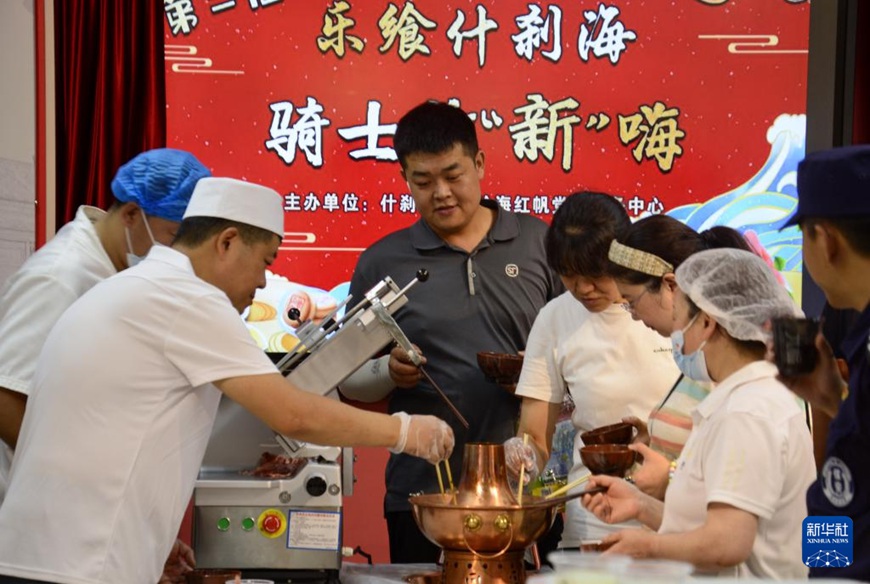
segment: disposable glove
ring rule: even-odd
[[[410,415],[405,412],[398,412],[392,415],[399,418],[401,422],[401,428],[399,440],[394,447],[389,449],[392,453],[404,453],[422,458],[433,464],[446,459],[450,456],[454,446],[454,437],[452,429],[442,420],[434,416]]]
[[[524,477],[524,485],[535,479],[538,475],[538,459],[536,451],[531,445],[523,444],[523,439],[516,437],[512,437],[504,442],[503,447],[504,447],[505,459],[509,473],[514,476],[518,476],[521,468],[525,468]]]

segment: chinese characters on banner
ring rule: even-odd
[[[284,0],[164,0],[169,145],[192,151],[217,174],[264,183],[284,194],[286,235],[275,271],[291,283],[336,295],[351,275],[359,251],[379,238],[416,220],[414,203],[400,174],[391,139],[400,116],[425,99],[438,99],[462,107],[475,122],[486,163],[483,191],[506,209],[549,219],[567,194],[583,188],[617,194],[632,217],[669,212],[699,230],[718,223],[737,227],[767,252],[793,286],[800,280],[799,234],[776,229],[794,207],[794,169],[803,154],[809,3],[783,0],[761,3],[691,0],[454,1],[346,0],[295,3]]]

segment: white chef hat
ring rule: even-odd
[[[284,229],[282,196],[272,189],[259,185],[231,178],[219,177],[201,178],[197,183],[183,217],[211,217],[225,219],[261,228],[276,234],[283,239]]]

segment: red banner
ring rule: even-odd
[[[711,223],[730,224],[759,239],[795,283],[800,269],[799,238],[777,235],[776,227],[794,206],[793,169],[803,153],[809,3],[784,0],[636,0],[549,2],[335,0],[330,2],[165,0],[169,145],[193,152],[216,173],[269,185],[284,194],[286,235],[275,271],[295,282],[326,291],[349,279],[359,252],[381,236],[415,221],[414,205],[392,151],[392,135],[400,115],[427,98],[455,102],[474,118],[486,163],[483,192],[511,210],[550,217],[564,196],[578,189],[602,190],[620,196],[633,218],[666,211],[700,229]]]

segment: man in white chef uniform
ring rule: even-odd
[[[160,576],[191,495],[222,392],[284,435],[325,445],[383,446],[435,462],[448,457],[453,447],[453,434],[444,422],[431,416],[388,415],[360,410],[334,400],[301,391],[284,378],[250,336],[240,316],[266,282],[265,269],[275,260],[284,230],[282,197],[272,189],[228,178],[205,178],[198,182],[172,247],[154,246],[142,263],[98,284],[67,310],[49,335],[39,361],[16,452],[6,501],[0,509],[0,575],[0,582],[33,582],[154,584]]]

